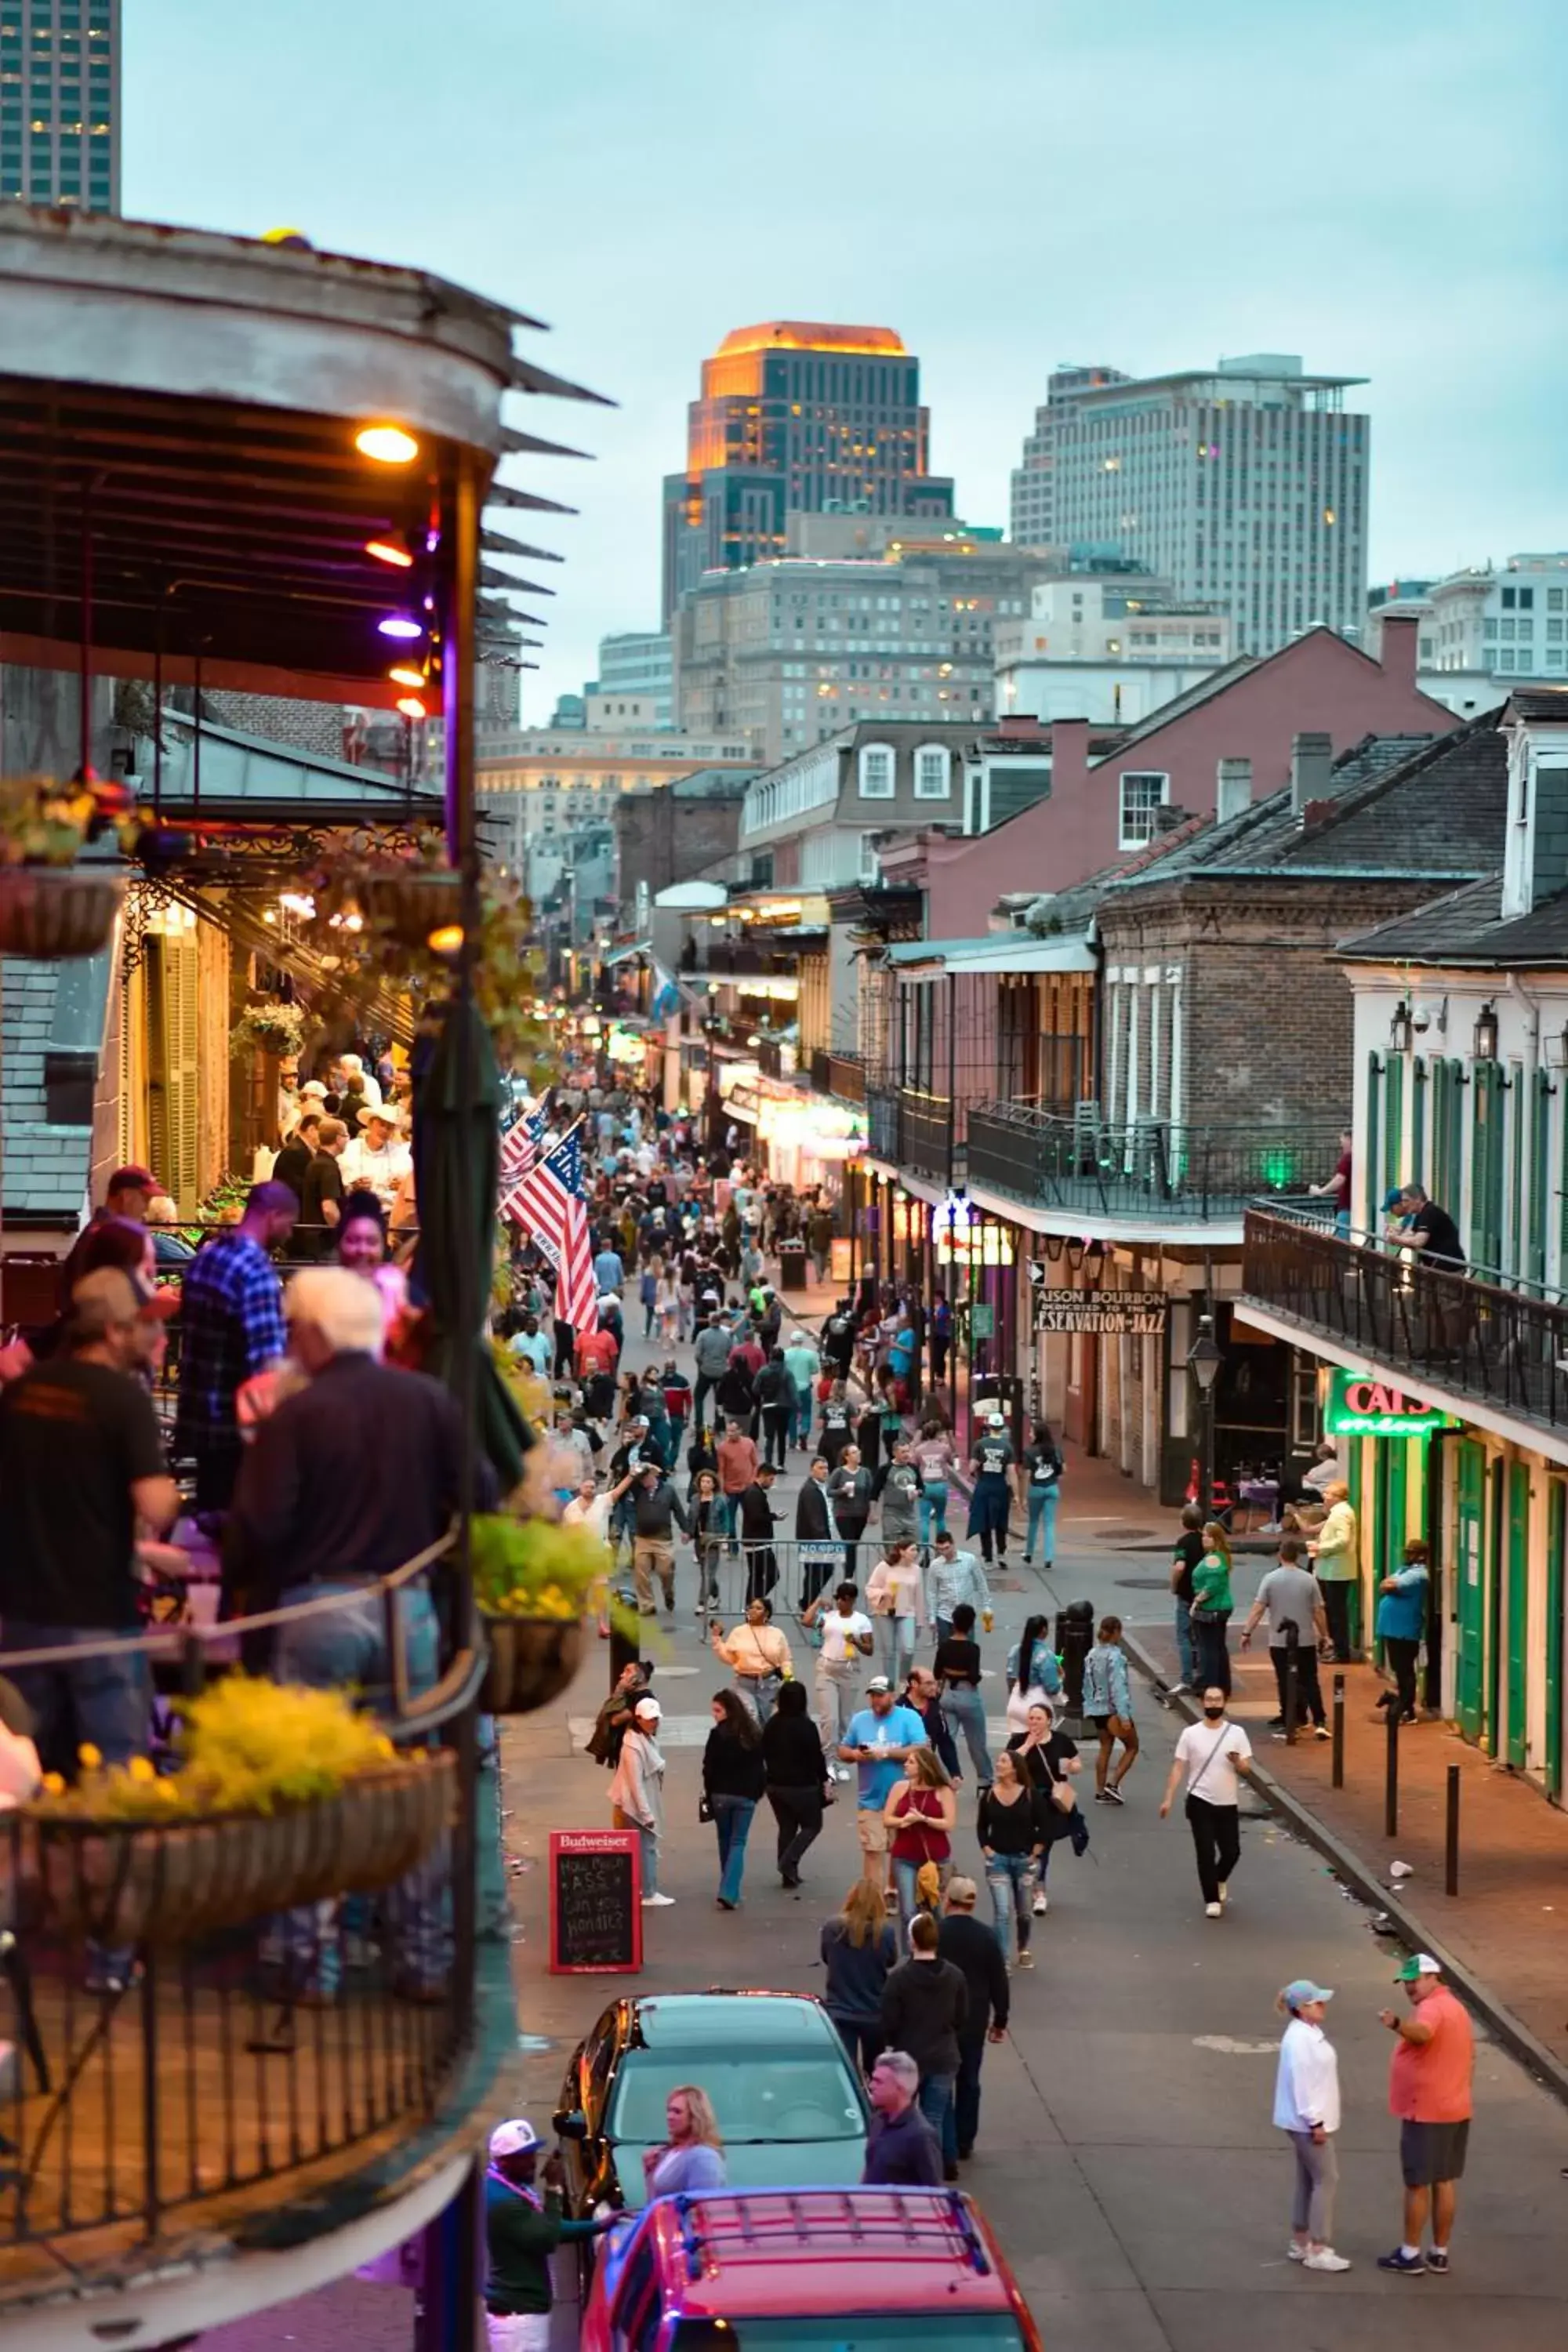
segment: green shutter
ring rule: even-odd
[[[1563,1479],[1553,1477],[1549,1487],[1545,1643],[1545,1767],[1548,1792],[1561,1800],[1563,1784],[1563,1686],[1565,1490]]]
[[[1494,1062],[1476,1062],[1472,1075],[1474,1099],[1471,1164],[1471,1202],[1468,1251],[1470,1261],[1488,1278],[1494,1278],[1502,1263],[1505,1161],[1504,1150],[1505,1096],[1501,1068]]]
[[[1523,1234],[1523,1197],[1527,1139],[1531,1107],[1526,1094],[1522,1062],[1512,1060],[1509,1067],[1503,1106],[1506,1135],[1509,1213],[1504,1233],[1504,1257],[1500,1261],[1507,1276],[1515,1280],[1521,1272],[1525,1252]]]
[[[1526,1208],[1526,1226],[1523,1272],[1530,1284],[1538,1293],[1545,1283],[1550,1147],[1550,1107],[1553,1090],[1548,1072],[1539,1068],[1534,1072],[1531,1100],[1530,1171]]]
[[[1405,1062],[1402,1056],[1391,1055],[1386,1060],[1384,1094],[1384,1171],[1380,1198],[1395,1186],[1409,1181],[1404,1164],[1404,1093]]]
[[[1457,1553],[1455,1567],[1454,1611],[1458,1633],[1456,1703],[1460,1729],[1468,1739],[1479,1739],[1482,1727],[1485,1656],[1486,1494],[1486,1458],[1483,1445],[1466,1436],[1457,1441],[1458,1466]]]
[[[1426,1139],[1428,1066],[1426,1056],[1415,1056],[1412,1065],[1412,1090],[1408,1164],[1408,1181],[1425,1184],[1426,1181]]]
[[[1507,1493],[1506,1720],[1504,1752],[1508,1764],[1521,1770],[1526,1764],[1529,1639],[1528,1537],[1530,1508],[1530,1473],[1525,1465],[1514,1461],[1509,1466]]]
[[[1364,1179],[1365,1195],[1364,1224],[1369,1234],[1377,1235],[1382,1230],[1381,1206],[1385,1188],[1379,1180],[1382,1162],[1381,1144],[1384,1058],[1375,1051],[1369,1055]]]

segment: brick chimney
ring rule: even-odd
[[[1216,776],[1215,823],[1224,824],[1250,806],[1252,799],[1252,769],[1250,759],[1239,757],[1225,757],[1218,760]]]
[[[1087,777],[1089,723],[1087,719],[1054,719],[1050,728],[1052,761],[1052,797],[1059,802],[1065,790],[1082,783]]]
[[[996,723],[995,733],[1002,738],[1030,740],[1039,740],[1047,731],[1046,723],[1035,715],[1022,712],[1004,714]]]
[[[1332,739],[1327,732],[1299,732],[1293,737],[1291,759],[1291,790],[1293,813],[1301,819],[1310,803],[1331,798]]]
[[[1415,614],[1388,614],[1383,620],[1381,625],[1380,664],[1385,677],[1393,684],[1414,693],[1416,689],[1418,640],[1421,620]]]

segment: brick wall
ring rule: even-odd
[[[638,881],[646,881],[652,895],[736,854],[739,836],[742,786],[732,799],[678,798],[668,786],[626,793],[616,805],[616,825],[619,863],[619,891],[623,901],[631,902]]]

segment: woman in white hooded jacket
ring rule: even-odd
[[[645,1696],[637,1701],[631,1724],[625,1735],[610,1790],[615,1825],[637,1831],[641,1850],[642,1903],[645,1907],[669,1907],[675,1899],[658,1891],[658,1868],[664,1818],[663,1797],[664,1759],[656,1739],[662,1711],[657,1700]]]
[[[1277,2009],[1289,2020],[1282,2038],[1275,2093],[1274,2123],[1289,2137],[1297,2162],[1289,2257],[1312,2272],[1342,2273],[1352,2265],[1331,2247],[1331,2235],[1338,2168],[1334,2140],[1342,2117],[1336,2054],[1323,2030],[1323,2016],[1332,1992],[1303,1978],[1286,1986],[1277,1998]]]

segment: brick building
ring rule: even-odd
[[[666,785],[634,788],[613,806],[619,896],[628,911],[635,904],[643,884],[650,899],[673,884],[688,880],[735,856],[748,776],[722,771],[703,770]]]

